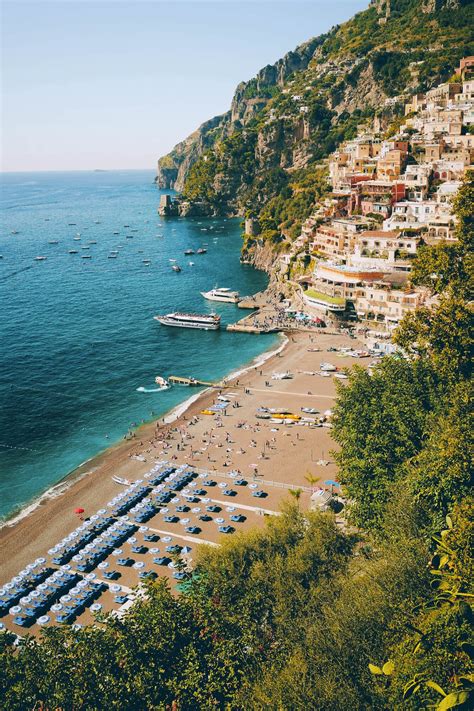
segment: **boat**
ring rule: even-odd
[[[173,265],[172,266],[172,270],[174,270],[176,272],[181,272],[181,267],[179,265],[175,264]]]
[[[94,241],[89,241],[89,244],[93,245],[91,244],[97,244],[97,241],[92,240]]]
[[[195,263],[191,261],[187,264],[190,266],[194,266]]]
[[[203,297],[208,300],[215,301],[231,303],[238,303],[240,299],[239,291],[232,291],[228,288],[218,288],[216,287],[211,290],[207,292],[200,292]]]
[[[76,223],[68,223],[68,226],[75,226],[78,224]]]
[[[112,235],[118,235],[121,233],[117,231],[116,231],[112,233],[114,234]]]
[[[142,263],[148,266],[151,265],[151,260],[144,259],[146,260],[142,260]]]
[[[191,255],[195,254],[195,251],[192,249],[188,249],[184,251],[184,255]]]
[[[132,239],[135,237],[132,235],[126,235],[126,239]]]
[[[84,259],[90,259],[93,257],[90,255],[81,255],[81,258]]]
[[[45,256],[37,256],[33,259],[35,259],[35,261],[43,261],[47,259],[47,257]]]
[[[327,372],[332,372],[337,370],[336,366],[330,363],[326,362],[322,362],[320,365],[320,371]]]
[[[76,250],[69,250],[69,254],[76,254],[79,252]]]
[[[117,258],[117,254],[109,254],[108,257],[110,259],[115,259]]]
[[[72,239],[75,241],[80,241],[81,239],[81,237],[79,236],[77,236]]]
[[[154,319],[158,321],[163,325],[187,328],[209,330],[218,330],[220,327],[220,316],[213,314],[199,314],[191,313],[175,312],[160,316],[155,316]]]
[[[19,232],[18,230],[12,230],[11,233],[12,235],[16,235],[20,233]]]
[[[336,372],[334,375],[335,378],[342,379],[348,379],[349,376],[347,374],[340,372]]]
[[[170,384],[166,379],[161,376],[157,376],[155,379],[155,383],[161,387],[168,387],[171,385]]]
[[[57,240],[50,240],[49,239],[48,244],[57,244],[60,242]]]
[[[271,376],[273,380],[278,380],[291,379],[295,376],[289,371],[285,371],[287,372],[274,372]]]
[[[84,250],[89,250],[90,248],[90,246],[86,245],[87,246],[82,246],[81,249]]]
[[[207,249],[203,248],[198,248],[196,252],[198,254],[203,254],[207,253]]]

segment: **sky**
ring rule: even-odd
[[[1,0],[1,171],[121,169],[155,168],[157,159],[209,118],[228,110],[236,84],[252,77],[266,64],[272,63],[302,42],[347,19],[368,5],[368,0],[212,0]]]

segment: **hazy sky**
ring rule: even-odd
[[[342,21],[368,5],[368,0],[217,0],[205,2],[198,0],[3,0],[2,5],[2,62],[1,169],[5,171],[113,168],[153,168],[158,158],[205,120],[228,109],[235,87],[239,81],[251,78],[262,66],[273,62],[300,43]]]

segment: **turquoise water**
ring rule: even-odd
[[[4,174],[1,179],[0,280],[0,516],[6,516],[32,500],[84,461],[123,437],[131,426],[159,416],[192,394],[186,387],[151,393],[138,392],[137,388],[153,389],[155,375],[192,375],[205,379],[218,378],[271,347],[276,337],[163,328],[152,317],[176,309],[220,312],[224,325],[243,315],[235,306],[212,304],[198,294],[216,285],[229,286],[246,295],[266,287],[267,275],[239,263],[240,231],[237,220],[159,218],[156,211],[160,193],[153,184],[153,171],[125,171],[119,172]],[[184,257],[184,249],[197,248],[207,243],[208,254]],[[172,271],[170,259],[176,259],[183,269],[179,275]],[[111,250],[119,250],[117,259],[107,258]],[[46,261],[34,261],[38,255],[48,256]],[[143,259],[151,259],[151,266],[143,265]]]

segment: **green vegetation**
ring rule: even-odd
[[[327,302],[327,303],[337,305],[345,305],[345,299],[341,297],[336,297],[328,295],[310,288],[304,292],[305,296]]]

